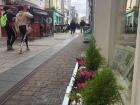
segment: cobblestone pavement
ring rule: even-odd
[[[73,70],[75,65],[75,58],[79,56],[80,56],[81,52],[85,49],[86,45],[84,44],[83,43],[81,37],[79,37],[74,40],[68,45],[63,49],[60,51],[49,60],[47,61],[39,67],[37,68],[37,72],[28,80],[26,82],[23,87],[19,90],[12,96],[8,99],[4,105],[61,105],[63,100],[66,89],[72,75]]]
[[[63,34],[55,34],[54,37],[45,37],[40,39],[34,40],[29,42],[30,50],[30,51],[25,52],[22,54],[18,54],[19,46],[20,43],[19,42],[15,42],[14,46],[12,46],[16,49],[13,51],[6,51],[6,41],[5,39],[1,39],[0,42],[0,60],[1,58],[0,63],[0,73],[2,73],[19,64],[33,57],[49,48],[59,43],[60,43],[65,40],[72,37],[73,36],[68,33],[66,34],[61,33]],[[25,46],[24,45],[23,50],[25,50]]]

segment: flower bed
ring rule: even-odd
[[[85,58],[83,57],[79,57],[81,58],[77,58],[76,60],[78,64],[78,68],[77,73],[75,76],[75,80],[73,85],[72,90],[69,96],[70,100],[69,101],[69,105],[82,105],[83,101],[82,96],[80,92],[86,88],[87,87],[86,82],[87,81],[92,80],[90,79],[94,78],[95,72],[92,70],[86,69],[85,64],[86,66]]]
[[[121,98],[119,92],[118,93],[119,88],[117,84],[114,76],[110,68],[101,68],[99,71],[99,68],[102,62],[102,58],[100,54],[98,49],[96,47],[95,40],[94,40],[90,43],[89,47],[86,52],[85,56],[77,58],[76,57],[76,62],[77,62],[69,85],[66,92],[64,100],[62,105],[111,105],[117,102],[121,102]]]

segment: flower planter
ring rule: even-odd
[[[67,87],[65,95],[63,102],[63,104],[61,105],[82,105],[82,98],[81,93],[80,95],[78,91],[81,90],[83,90],[86,86],[85,81],[90,80],[93,76],[94,72],[93,74],[93,71],[89,70],[86,70],[84,59],[81,57],[82,58],[77,58],[76,61],[77,61],[72,75],[69,85]]]

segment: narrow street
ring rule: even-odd
[[[13,95],[9,97],[8,98],[3,105],[61,105],[63,100],[66,89],[67,86],[70,80],[75,64],[75,58],[79,56],[85,48],[85,44],[83,44],[81,36],[79,36],[79,37],[75,39],[69,44],[60,51],[58,52],[49,59],[42,64],[37,68],[35,69],[36,73],[35,71],[30,78],[25,80],[23,86],[19,88],[14,88],[17,90],[12,90],[13,94],[12,92]],[[32,65],[32,59],[29,63],[29,66],[31,61],[31,63]],[[46,55],[41,55],[39,58]]]

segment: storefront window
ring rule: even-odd
[[[125,2],[125,7],[123,11],[126,11],[123,14],[122,19],[123,17],[122,27],[124,27],[122,31],[119,43],[116,45],[114,54],[113,63],[113,68],[119,72],[125,80],[129,81],[130,82],[132,81],[134,65],[134,59],[136,43],[137,28],[138,24],[138,20],[139,4],[139,0],[127,0],[127,2]]]
[[[138,4],[137,0],[127,0],[126,5],[126,9],[124,14],[125,22],[125,26],[124,33],[127,34],[136,34],[137,32],[137,26],[138,20],[137,22],[138,18],[138,13],[139,7],[138,6],[139,2]]]
[[[133,74],[134,60],[135,49],[133,47],[127,46],[118,45],[117,47],[116,45],[116,47],[113,60],[113,67],[116,71],[117,69],[123,77],[125,79],[129,81],[130,83],[132,80]]]
[[[133,79],[133,73],[134,65],[128,73],[126,77],[128,81],[129,80],[131,83]]]

